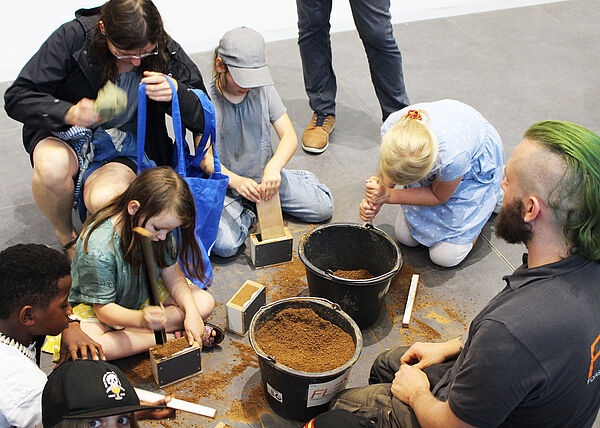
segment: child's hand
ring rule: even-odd
[[[247,199],[253,202],[259,202],[260,198],[260,185],[250,178],[238,176],[236,177],[230,177],[230,186],[235,190],[242,196]]]
[[[171,87],[167,81],[169,78],[173,83],[177,91],[178,85],[176,80],[166,76],[161,73],[150,71],[144,71],[144,78],[141,79],[141,83],[146,83],[146,95],[151,99],[155,101],[171,101],[173,94]]]
[[[381,182],[376,177],[372,177],[367,180],[365,187],[366,200],[371,203],[375,205],[381,205],[388,202],[389,198],[388,187],[379,183]]]
[[[268,164],[265,168],[260,186],[260,193],[261,199],[266,200],[270,200],[275,194],[279,189],[281,182],[281,174],[279,169],[275,168],[271,168]]]
[[[162,306],[147,306],[142,309],[143,322],[143,326],[150,329],[156,331],[165,328],[167,321],[166,312]]]
[[[176,417],[176,409],[165,407],[167,408],[163,408],[148,410],[144,410],[136,412],[136,420],[150,420],[171,419]],[[162,399],[158,401],[154,402],[147,402],[140,400],[140,405],[153,406],[165,406],[171,401],[172,397],[167,395]]]
[[[202,342],[205,326],[202,318],[197,310],[193,311],[192,310],[188,310],[185,315],[184,322],[184,328],[187,339],[190,346],[196,341],[202,348]]]
[[[363,199],[359,207],[359,213],[361,220],[367,222],[371,222],[375,217],[380,210],[382,205],[372,204],[365,199]]]

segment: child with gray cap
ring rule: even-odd
[[[282,101],[274,86],[267,64],[264,38],[257,32],[245,26],[228,31],[224,36],[215,50],[213,75],[214,79],[206,88],[215,107],[216,121],[216,142],[224,174],[230,176],[229,185],[215,243],[212,252],[222,257],[234,256],[246,238],[256,216],[249,205],[262,200],[269,200],[279,191],[282,210],[305,222],[321,222],[330,218],[333,212],[333,198],[327,186],[319,183],[315,175],[307,171],[283,169],[296,150],[298,144],[297,137]],[[213,159],[210,151],[202,162],[202,167],[206,173],[213,173]],[[271,125],[280,139],[279,143],[274,153],[271,144]]]

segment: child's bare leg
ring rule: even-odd
[[[97,322],[88,322],[82,321],[80,329],[94,340],[101,344],[107,359],[112,360],[129,356],[144,352],[156,345],[154,333],[150,330],[134,328],[127,328],[123,330],[114,330],[110,327],[104,324]]]

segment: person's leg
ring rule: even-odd
[[[409,99],[405,89],[402,65],[402,56],[394,37],[391,23],[390,0],[350,0],[354,21],[364,46],[368,59],[372,81],[381,107],[383,122],[392,113],[409,105]]]
[[[95,321],[81,321],[81,330],[101,345],[108,361],[126,357],[144,352],[156,345],[154,332],[148,329],[128,328],[120,330],[116,330],[105,324]],[[168,334],[167,339],[172,340],[175,336]]]
[[[394,225],[396,239],[404,245],[411,247],[416,247],[420,243],[413,238],[403,213],[402,207],[399,207],[398,214],[395,221],[395,227]]]
[[[85,180],[83,192],[84,200],[86,208],[92,215],[104,207],[116,197],[124,192],[135,178],[136,175],[132,169],[122,163],[115,162],[111,162],[102,166],[90,174],[90,176]]]
[[[430,259],[436,264],[443,267],[453,267],[459,264],[469,253],[473,247],[474,242],[467,244],[454,244],[442,241],[429,248]]]
[[[66,245],[77,237],[72,221],[72,212],[74,197],[74,178],[78,171],[78,160],[74,151],[66,142],[54,137],[46,137],[36,145],[32,155],[33,167],[32,190],[34,199],[39,209],[50,222],[61,245]],[[74,254],[74,246],[66,251],[71,259]]]
[[[305,87],[311,109],[322,116],[335,115],[336,80],[332,65],[331,45],[329,32],[330,28],[329,22],[332,4],[332,0],[297,0],[298,26],[299,33],[298,42],[302,63]]]
[[[354,388],[341,391],[332,401],[330,405],[330,410],[345,410],[357,415],[367,418],[375,423],[375,427],[388,428],[403,428],[420,427],[417,419],[411,408],[400,401],[391,394],[391,383],[380,383],[382,384],[371,385],[366,387]]]
[[[377,356],[372,365],[368,380],[369,384],[390,383],[394,380],[395,374],[400,368],[402,355],[411,347],[409,346],[401,346],[399,347],[385,351]]]
[[[241,196],[233,197],[228,194],[226,197],[218,228],[216,240],[211,253],[221,257],[230,257],[235,255],[240,247],[244,242],[255,219],[255,214],[250,210],[243,207]]]
[[[315,175],[308,171],[283,169],[281,172],[282,179],[279,191],[282,211],[294,216],[302,221],[309,222],[321,222],[327,220],[332,216],[334,208],[333,201],[333,197],[329,189],[326,185],[320,183]]]
[[[179,307],[170,295],[163,303],[167,316],[167,321],[166,332],[173,332],[182,329],[185,316],[185,312]],[[212,295],[206,291],[199,288],[193,284],[188,283],[192,296],[195,301],[200,314],[203,319],[206,319],[212,312],[215,305],[215,301]]]

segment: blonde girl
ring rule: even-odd
[[[470,252],[484,225],[502,198],[500,184],[502,179],[503,151],[501,139],[492,125],[479,113],[471,107],[456,100],[442,100],[435,102],[412,105],[391,115],[382,126],[382,143],[380,153],[380,177],[370,177],[365,187],[365,197],[360,205],[360,215],[363,221],[372,221],[384,203],[401,205],[395,224],[395,234],[399,242],[408,246],[424,245],[429,247],[430,259],[439,266],[450,267],[458,265]]]

